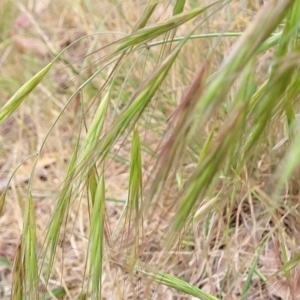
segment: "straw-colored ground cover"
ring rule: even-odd
[[[166,299],[299,299],[299,173],[300,137],[298,120],[300,79],[299,67],[300,59],[299,36],[300,2],[296,0],[166,1],[107,0],[99,1],[12,1],[4,0],[0,10],[0,251],[0,299]]]

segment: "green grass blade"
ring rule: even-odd
[[[135,25],[132,31],[133,32],[134,32],[140,29],[145,27],[147,23],[154,11],[159,1],[160,0],[151,0],[147,7],[143,12],[142,16],[141,17]]]
[[[254,261],[253,261],[249,270],[247,278],[243,288],[241,296],[241,300],[245,299],[250,288],[253,276],[257,268],[258,260],[259,262],[260,251],[257,251],[255,254],[255,256]]]
[[[279,195],[282,188],[290,177],[295,169],[299,166],[300,148],[299,146],[300,142],[300,130],[295,136],[290,148],[284,157],[280,166],[277,172],[278,180],[278,182],[276,186],[276,190],[274,192],[274,197]]]
[[[128,231],[133,232],[135,237],[135,246],[133,254],[132,252],[133,258],[132,264],[133,266],[137,255],[138,251],[140,236],[141,232],[143,232],[143,226],[141,213],[140,206],[142,198],[142,192],[143,188],[142,179],[142,169],[141,148],[139,135],[137,129],[135,129],[133,134],[131,156],[130,169],[129,184],[129,188],[127,209]],[[134,226],[132,229],[131,221],[134,220]]]
[[[13,280],[12,281],[11,295],[10,299],[12,300],[19,299],[23,299],[23,285],[25,272],[25,268],[24,264],[22,260],[22,239],[20,239],[20,241],[15,253],[14,263],[12,273]]]
[[[198,298],[202,300],[219,300],[219,298],[213,296],[190,284],[189,283],[169,274],[167,274],[161,271],[158,271],[152,268],[145,266],[146,271],[139,270],[140,273],[145,276],[150,278],[159,283],[184,293],[188,295],[191,295]]]
[[[63,299],[63,298],[66,294],[66,292],[64,288],[63,287],[59,287],[57,288],[56,288],[52,290],[51,289],[51,293],[52,295],[47,294],[45,300],[52,300],[54,295],[54,297],[58,298],[56,299]]]
[[[185,5],[185,0],[177,0],[174,7],[173,11],[173,15],[178,15],[176,14],[182,13]]]
[[[36,226],[33,200],[31,194],[30,194],[27,200],[26,209],[26,215],[24,225],[24,229],[22,246],[23,258],[24,256],[25,274],[24,280],[26,294],[28,294],[30,299],[38,299],[38,291],[39,285],[38,274],[37,253]]]
[[[200,8],[196,8],[184,13],[179,14],[174,16],[166,21],[156,25],[138,30],[134,33],[120,41],[121,45],[117,48],[116,52],[122,51],[130,47],[136,46],[138,44],[146,42],[179,26],[194,18],[208,9],[220,1],[216,1],[206,6]]]
[[[214,133],[214,131],[212,130],[205,142],[203,146],[199,155],[198,162],[199,165],[203,160],[204,158],[208,153],[208,149],[209,150],[211,146]]]
[[[0,124],[2,124],[20,105],[25,98],[27,96],[34,90],[36,86],[40,83],[51,68],[52,68],[54,61],[53,61],[47,65],[40,71],[23,85],[5,104],[0,110]]]
[[[92,202],[92,206],[94,204],[96,195],[97,185],[97,171],[96,167],[92,168],[91,168],[88,175],[87,184],[88,189],[91,197]]]
[[[45,272],[45,281],[47,286],[50,277],[57,246],[58,242],[59,235],[64,221],[68,213],[68,209],[70,202],[72,198],[72,181],[74,177],[79,145],[77,140],[77,143],[70,160],[67,172],[58,201],[55,211],[51,219],[50,223],[48,227],[47,234],[44,243],[44,255],[43,260],[45,263],[46,257],[48,262],[44,272]],[[39,271],[42,272],[43,268]]]
[[[1,192],[0,201],[0,216],[1,216],[5,202],[7,190],[6,187],[2,193]]]
[[[103,176],[101,176],[98,183],[97,188],[94,205],[92,212],[91,226],[89,240],[89,247],[90,251],[89,258],[89,275],[91,279],[91,299],[101,299],[101,289],[103,257],[104,231],[105,204],[105,184]]]
[[[110,95],[108,91],[103,98],[97,110],[92,122],[90,126],[86,137],[82,146],[84,150],[83,154],[81,158],[81,162],[85,162],[88,157],[95,148],[99,142],[99,139],[103,129],[103,126],[105,119],[110,98]]]
[[[131,160],[130,168],[129,187],[128,203],[130,209],[134,209],[137,214],[139,211],[139,203],[141,199],[142,193],[142,164],[141,157],[140,140],[139,135],[137,129],[135,129],[133,135],[132,143]]]

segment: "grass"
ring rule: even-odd
[[[299,225],[299,172],[298,165],[300,134],[298,129],[299,67],[299,29],[300,5],[297,0],[270,1],[261,6],[255,1],[153,1],[144,2],[104,0],[98,3],[54,0],[41,2],[35,7],[23,0],[13,4],[6,0],[0,11],[1,86],[0,119],[1,156],[0,163],[0,289],[1,299],[271,299],[298,299]]]

